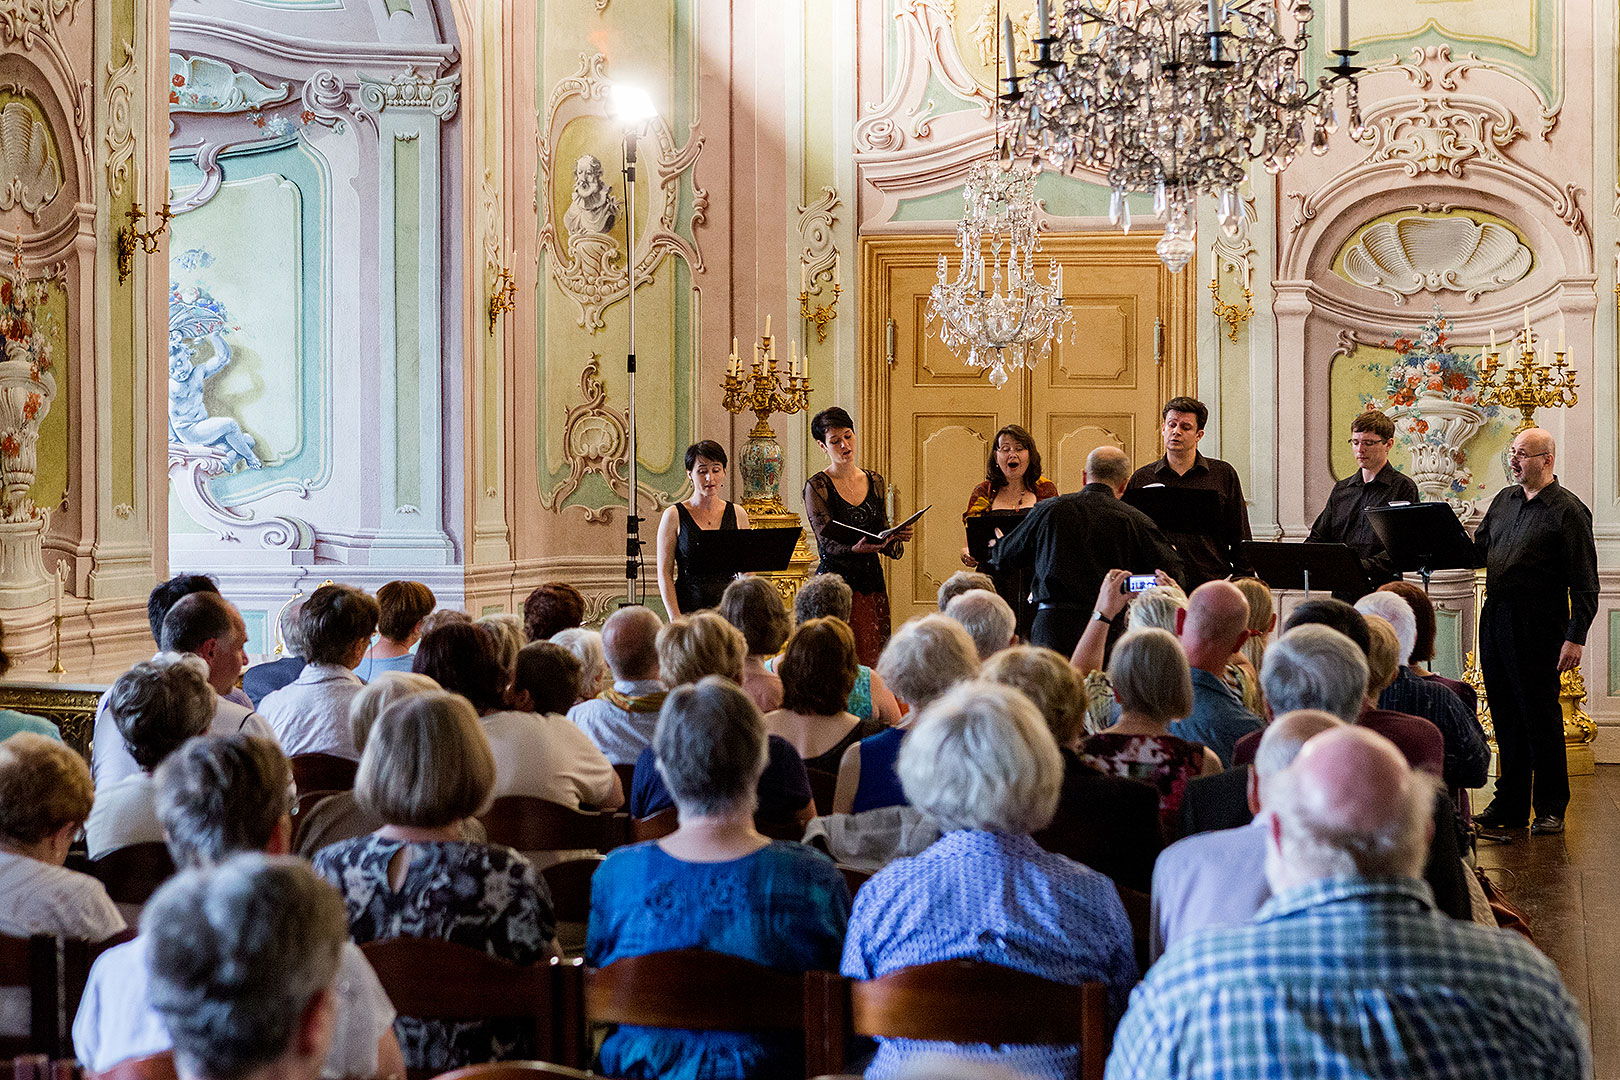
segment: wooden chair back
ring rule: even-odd
[[[953,960],[902,969],[873,980],[849,982],[850,1032],[862,1036],[970,1043],[1080,1045],[1082,1055],[1081,1080],[1101,1079],[1111,1045],[1105,985],[1095,981],[1076,986],[1056,982],[1011,968],[981,961]],[[828,1034],[842,1046],[841,1031]]]
[[[825,816],[831,813],[837,784],[837,773],[810,768],[807,773],[817,815]]]
[[[780,818],[772,818],[756,814],[754,825],[757,831],[773,840],[782,840],[797,843],[803,840],[805,825],[796,819]]]
[[[125,1060],[94,1076],[93,1080],[178,1080],[178,1075],[171,1050],[148,1056]]]
[[[842,981],[832,972],[795,973],[779,971],[738,957],[690,948],[621,959],[604,968],[584,972],[584,1015],[588,1023],[613,1023],[696,1031],[803,1032],[806,1078],[835,1070],[843,1061],[841,1025],[837,1019],[843,1014]],[[826,1033],[840,1030],[838,1046],[829,1044]]]
[[[55,1059],[72,1059],[71,1025],[82,997],[91,962],[101,949],[83,941],[47,935],[37,935],[27,938],[0,936],[0,989],[27,988],[30,1005],[30,1028],[28,1036],[0,1036],[0,1058],[43,1055]],[[130,938],[128,932],[113,939],[109,944]]]
[[[84,1073],[76,1061],[69,1058],[52,1059],[46,1054],[20,1054],[10,1058],[0,1056],[0,1075],[13,1080],[82,1080]]]
[[[474,1065],[441,1074],[433,1080],[601,1080],[593,1074],[566,1066],[536,1061],[511,1061]]]
[[[577,968],[555,962],[526,966],[515,965],[474,948],[436,939],[400,937],[361,945],[361,950],[372,967],[398,1014],[424,1020],[454,1021],[512,1019],[524,1021],[531,1034],[533,1055],[542,1059],[558,1059],[569,1040],[568,1033],[581,1028],[581,1021],[569,1003],[578,1001],[578,993],[564,993],[560,984],[567,971],[577,980]],[[425,1080],[430,1070],[408,1070],[412,1080]]]
[[[638,843],[662,838],[675,832],[678,827],[678,809],[672,806],[643,818],[633,819],[630,826],[632,842]]]
[[[545,867],[541,872],[551,895],[554,914],[559,922],[587,923],[590,917],[591,885],[594,874],[606,857],[598,854],[569,858]]]
[[[295,755],[289,759],[295,784],[299,792],[352,790],[357,772],[359,762],[331,754],[317,752]]]
[[[124,846],[108,852],[90,863],[90,873],[102,882],[111,899],[117,904],[143,905],[163,882],[175,873],[175,867],[165,844],[161,842],[148,842]]]
[[[873,872],[840,863],[837,868],[844,878],[852,898],[860,887],[873,876]]]
[[[539,798],[512,795],[497,798],[488,812],[481,817],[491,843],[503,844],[521,851],[573,850],[586,849],[605,853],[628,842],[631,834],[629,816],[622,813],[584,811]]]

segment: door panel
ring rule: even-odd
[[[871,238],[862,242],[862,363],[859,431],[862,462],[884,473],[894,492],[894,511],[901,516],[932,503],[902,561],[888,566],[895,623],[933,609],[938,586],[958,568],[966,533],[960,519],[970,491],[982,478],[995,431],[1014,422],[1033,432],[1043,457],[1045,474],[1065,492],[1080,488],[1086,455],[1097,445],[1111,442],[1141,462],[1157,455],[1158,414],[1163,401],[1196,385],[1192,354],[1192,274],[1168,275],[1153,249],[1157,235],[1105,235],[1044,236],[1040,258],[1057,258],[1064,266],[1065,300],[1075,313],[1069,329],[1032,371],[1017,372],[997,391],[983,371],[968,368],[927,326],[926,305],[939,253],[956,254],[953,236]],[[886,361],[886,330],[893,319],[896,345],[892,366]],[[1155,349],[1155,318],[1162,320],[1161,348]]]

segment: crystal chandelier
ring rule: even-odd
[[[1010,370],[1032,367],[1042,354],[1049,352],[1053,333],[1072,319],[1072,311],[1061,303],[1061,268],[1050,260],[1046,283],[1037,280],[1033,261],[1037,245],[1034,167],[1013,161],[984,161],[972,167],[964,189],[965,212],[956,232],[961,261],[955,281],[949,279],[946,254],[939,255],[937,281],[930,291],[927,314],[930,325],[937,319],[939,339],[974,368],[988,368],[991,385],[1000,388],[1007,382]]]
[[[1328,135],[1339,127],[1333,100],[1338,82],[1345,82],[1350,136],[1357,137],[1362,126],[1347,31],[1348,0],[1340,1],[1338,62],[1312,84],[1303,73],[1309,62],[1307,27],[1314,14],[1309,0],[1115,0],[1100,6],[1078,0],[1061,1],[1055,24],[1047,22],[1042,1],[1035,67],[1026,78],[1011,77],[1004,99],[1011,113],[1014,149],[1066,171],[1079,167],[1104,173],[1112,190],[1110,219],[1129,230],[1128,193],[1152,192],[1155,213],[1167,222],[1157,250],[1171,272],[1179,271],[1196,252],[1195,208],[1198,195],[1214,197],[1221,225],[1230,225],[1242,211],[1237,189],[1254,159],[1273,174],[1287,167],[1303,143],[1317,154],[1326,153]],[[1282,31],[1280,11],[1286,11],[1295,27],[1291,40]]]

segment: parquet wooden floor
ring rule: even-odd
[[[1522,832],[1512,844],[1479,843],[1478,863],[1529,917],[1536,944],[1558,965],[1573,996],[1580,1002],[1591,1031],[1596,1080],[1620,1080],[1620,857],[1620,765],[1598,765],[1595,776],[1572,777],[1566,832],[1560,836],[1534,837]],[[1476,799],[1476,810],[1486,804]]]

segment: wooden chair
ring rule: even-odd
[[[360,945],[398,1014],[424,1020],[455,1021],[513,1019],[524,1021],[531,1035],[533,1055],[542,1059],[578,1061],[582,1051],[570,1034],[583,1028],[578,1013],[579,992],[565,992],[564,979],[579,980],[579,969],[573,965],[554,962],[523,967],[504,961],[477,949],[440,940],[402,937]],[[433,1074],[428,1070],[410,1069],[410,1080],[425,1080]]]
[[[873,876],[873,872],[840,863],[836,866],[843,876],[852,898],[860,887]]]
[[[94,1075],[93,1080],[179,1080],[171,1050],[144,1057],[129,1059],[118,1063],[105,1071]]]
[[[584,972],[584,1013],[587,1023],[612,1023],[696,1031],[803,1032],[806,1078],[841,1068],[844,1046],[832,1047],[825,1034],[836,1030],[841,1041],[844,1004],[840,978],[831,972],[789,973],[723,954],[689,948],[622,959],[602,969]]]
[[[511,795],[496,799],[488,812],[481,817],[491,843],[503,844],[521,851],[592,850],[604,853],[628,842],[631,834],[628,814],[585,811],[534,797]]]
[[[782,840],[797,843],[803,840],[805,824],[793,818],[771,818],[756,814],[754,825],[757,831],[773,840]]]
[[[433,1080],[553,1080],[601,1080],[593,1074],[561,1065],[534,1061],[511,1061],[474,1065],[441,1074]]]
[[[357,761],[330,754],[317,752],[295,755],[289,759],[297,791],[301,792],[349,790],[353,788],[358,766]]]
[[[643,818],[633,819],[630,826],[632,842],[638,843],[650,840],[660,839],[673,833],[678,827],[678,809],[672,806],[661,811]]]
[[[22,1054],[12,1058],[0,1057],[0,1075],[15,1080],[81,1080],[84,1075],[77,1062],[71,1059],[52,1059],[46,1054]]]
[[[968,1043],[1077,1045],[1081,1047],[1080,1080],[1101,1080],[1111,1044],[1105,985],[1096,981],[1077,986],[1055,982],[1011,968],[980,961],[952,960],[902,969],[873,980],[849,982],[849,1033],[864,1036]],[[826,1045],[843,1047],[845,1031],[828,1031]]]
[[[71,1025],[81,999],[91,963],[102,948],[83,941],[47,935],[37,935],[27,938],[0,936],[0,989],[27,988],[30,1004],[30,1033],[26,1036],[0,1036],[0,1059],[24,1055],[63,1059],[72,1059]],[[115,944],[132,936],[126,932],[106,944]]]
[[[90,873],[102,882],[111,899],[117,904],[143,905],[163,882],[175,873],[175,867],[165,844],[161,842],[147,842],[117,848],[90,862]]]
[[[824,816],[831,813],[837,784],[837,774],[811,768],[807,773],[817,815]]]
[[[590,915],[591,885],[595,872],[604,860],[604,856],[597,854],[566,859],[546,867],[541,872],[551,894],[554,914],[559,922],[587,923]]]

